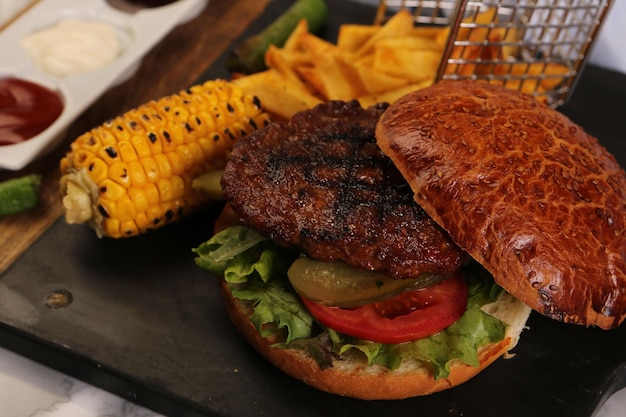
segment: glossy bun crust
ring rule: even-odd
[[[482,82],[464,81],[443,81],[433,86],[410,94],[391,105],[379,120],[376,133],[379,146],[391,158],[410,184],[416,200],[434,220],[447,230],[454,241],[493,274],[499,284],[538,312],[558,320],[608,329],[619,326],[626,314],[626,176],[616,160],[597,140],[562,114],[526,95]]]

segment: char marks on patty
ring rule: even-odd
[[[433,222],[414,201],[412,192],[401,174],[376,145],[374,134],[376,122],[387,106],[382,104],[364,110],[356,101],[342,102],[334,101],[295,115],[290,122],[276,122],[238,142],[229,159],[222,180],[223,193],[243,224],[265,234],[281,245],[299,249],[314,259],[324,261],[342,261],[356,268],[379,271],[394,277],[415,277],[424,273],[449,274],[467,261],[468,256],[450,240],[446,232]]]

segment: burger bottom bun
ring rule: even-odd
[[[494,302],[483,307],[484,311],[508,324],[504,339],[500,342],[484,346],[478,353],[480,366],[475,367],[459,362],[453,363],[448,378],[435,380],[430,365],[418,360],[410,361],[405,360],[399,369],[391,370],[378,365],[368,366],[362,357],[345,355],[340,358],[334,358],[331,368],[321,369],[318,364],[307,352],[297,349],[275,348],[270,341],[263,338],[249,319],[252,312],[245,304],[234,298],[224,279],[220,279],[220,290],[229,317],[237,329],[258,352],[274,365],[290,376],[320,390],[334,394],[367,400],[394,400],[426,395],[454,387],[472,378],[501,356],[505,356],[516,345],[528,319],[531,309],[516,298],[505,292]],[[215,233],[227,227],[238,223],[238,216],[227,203],[215,223]]]
[[[331,368],[321,369],[316,361],[306,352],[298,349],[276,348],[270,346],[270,342],[263,338],[249,319],[251,312],[243,303],[233,297],[225,281],[220,279],[220,288],[230,319],[238,330],[261,355],[288,375],[317,389],[334,394],[368,400],[393,400],[425,395],[451,388],[465,382],[479,373],[498,358],[506,354],[516,345],[531,309],[507,293],[503,293],[497,301],[485,306],[485,310],[509,325],[505,337],[501,342],[485,346],[479,352],[480,366],[475,367],[459,362],[453,363],[448,378],[435,380],[431,369],[426,363],[419,361],[405,361],[398,370],[390,370],[378,365],[369,366],[361,357],[349,356],[334,359]]]

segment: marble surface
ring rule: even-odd
[[[41,365],[13,352],[0,348],[0,416],[21,417],[165,417],[161,415],[83,382]],[[623,417],[626,413],[626,389],[623,389],[610,398],[594,417]]]
[[[8,416],[15,417],[164,417],[159,414],[39,364],[12,352],[0,348],[0,417]],[[619,1],[614,7],[606,22],[592,56],[592,62],[620,71],[626,71],[626,54],[616,53],[616,48],[623,49],[621,33],[624,29],[623,24],[626,14],[626,1]],[[611,397],[594,417],[623,417],[626,413],[626,388]],[[10,0],[1,0],[0,5],[0,22],[14,11],[10,7]]]
[[[129,402],[119,397],[41,365],[15,353],[0,348],[0,416],[13,417],[162,417],[161,415]]]

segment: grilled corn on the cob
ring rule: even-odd
[[[168,97],[149,102],[83,134],[74,141],[65,157],[60,161],[62,202],[65,208],[65,219],[69,224],[89,222],[98,235],[116,238],[136,235],[160,227],[204,206],[209,202],[209,196],[192,188],[193,179],[210,171],[222,169],[235,142],[245,135],[269,123],[269,116],[263,111],[257,98],[243,93],[239,88],[224,80],[213,80]]]

